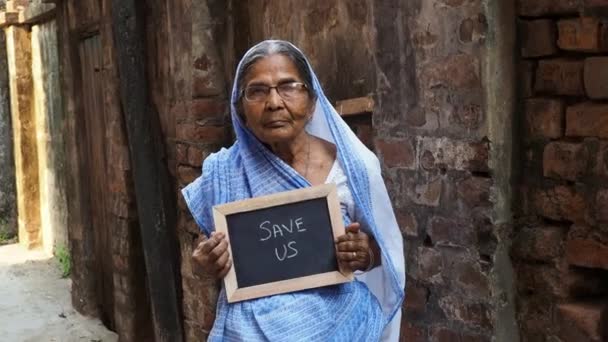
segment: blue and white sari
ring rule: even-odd
[[[346,174],[357,212],[356,218],[361,224],[363,230],[374,237],[381,249],[381,266],[359,275],[350,283],[266,297],[229,304],[223,288],[218,299],[216,319],[208,341],[397,341],[399,336],[401,305],[404,297],[405,273],[403,242],[382,177],[378,159],[357,137],[338,114],[325,96],[318,80],[309,64],[313,79],[313,85],[318,97],[313,117],[306,128],[307,132],[336,145],[338,161]],[[195,220],[207,236],[215,229],[211,208],[219,204],[312,186],[307,180],[263,145],[242,122],[236,110],[239,85],[235,82],[232,93],[231,115],[237,141],[228,149],[224,149],[204,159],[202,175],[182,191]],[[344,216],[345,224],[354,219]]]

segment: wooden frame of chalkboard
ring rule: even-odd
[[[277,294],[291,292],[353,281],[353,272],[342,268],[337,261],[337,253],[334,242],[335,238],[345,233],[341,209],[337,195],[337,187],[333,184],[326,184],[307,188],[279,193],[246,200],[233,202],[212,207],[216,231],[225,233],[229,244],[229,252],[233,260],[233,265],[224,279],[224,283],[228,302],[235,302]],[[238,255],[239,249],[233,250],[237,234],[231,237],[231,229],[230,224],[231,218],[243,214],[268,210],[277,211],[292,205],[298,205],[311,202],[315,201],[327,210],[326,217],[330,224],[326,235],[321,235],[325,240],[322,245],[326,247],[324,253],[333,255],[333,261],[329,263],[329,268],[323,272],[274,281],[239,285],[237,274],[239,265]],[[244,222],[250,226],[245,228],[251,231],[251,221],[246,216]],[[251,261],[257,254],[240,258]],[[305,221],[300,217],[300,221],[296,221],[297,229],[302,228],[298,225]],[[273,230],[267,229],[269,240]],[[278,259],[279,255],[275,248],[274,252]],[[272,265],[266,265],[266,268],[272,268]],[[318,246],[312,246],[318,251]],[[262,252],[259,247],[256,251]]]

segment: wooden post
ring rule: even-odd
[[[179,273],[175,225],[176,209],[168,171],[163,158],[162,138],[159,119],[150,101],[148,83],[146,73],[144,17],[134,0],[112,0],[112,11],[113,29],[117,52],[121,94],[132,166],[138,214],[143,245],[156,339],[158,341],[183,341],[180,299]]]

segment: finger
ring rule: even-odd
[[[218,274],[218,278],[224,278],[228,273],[229,272],[232,265],[232,261],[230,258],[224,267]]]
[[[358,222],[354,222],[350,224],[345,228],[347,234],[348,233],[357,234],[360,230],[360,225]]]
[[[350,240],[352,236],[345,234],[338,237],[333,241],[336,243],[338,243]]]
[[[354,241],[345,241],[337,244],[337,248],[339,252],[353,252],[359,250],[359,247],[358,247],[356,242]]]
[[[222,270],[226,265],[228,261],[230,256],[227,250],[219,256],[216,260],[214,265],[216,270]]]
[[[363,270],[364,268],[362,263],[357,261],[352,261],[348,263],[348,267],[352,270],[354,271],[359,270]]]
[[[216,260],[220,258],[225,252],[227,253],[228,246],[228,242],[224,239],[223,238],[209,253],[209,258],[212,260]]]
[[[220,242],[224,240],[225,235],[223,233],[213,232],[212,233],[209,239],[203,243],[202,250],[203,254],[209,254]]]
[[[337,255],[339,260],[347,262],[355,261],[361,259],[361,257],[360,253],[352,252],[353,251],[349,251],[347,252],[339,252]]]

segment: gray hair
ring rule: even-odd
[[[241,67],[236,76],[236,81],[238,85],[238,96],[234,103],[240,104],[244,90],[244,86],[243,82],[247,73],[251,66],[261,59],[274,54],[279,54],[287,57],[292,60],[302,78],[302,82],[306,85],[307,90],[313,102],[316,101],[317,95],[312,84],[313,82],[313,76],[306,59],[303,53],[292,44],[286,41],[280,40],[266,40],[252,47],[243,58],[241,63]]]

